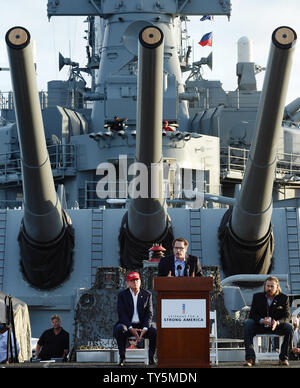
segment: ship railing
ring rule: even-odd
[[[77,163],[76,158],[76,145],[72,144],[55,144],[47,147],[48,151],[53,174],[54,178],[60,178],[64,177],[67,171],[75,173]],[[17,185],[21,184],[22,178],[21,170],[21,166],[20,151],[12,151],[7,153],[0,153],[0,185]]]
[[[14,110],[14,106],[13,93],[12,91],[0,91],[0,111],[3,110],[10,110],[10,111]],[[48,106],[48,95],[46,91],[39,91],[39,96],[41,107],[42,110],[47,108]]]
[[[108,206],[115,205],[125,207],[126,203],[128,199],[128,190],[127,190],[129,182],[122,180],[122,189],[120,189],[120,182],[116,181],[106,181],[106,184],[104,188],[102,188],[102,193],[97,192],[97,186],[99,183],[99,181],[87,180],[85,181],[84,196],[83,200],[81,199],[80,203],[80,207],[87,208],[93,208],[95,209]]]
[[[53,98],[48,104],[48,91],[39,91],[39,98],[42,111],[43,110],[57,105],[61,105],[66,108],[75,109],[80,108],[91,109],[93,105],[93,101],[83,101],[81,96],[75,95],[75,88],[65,97],[64,102],[60,101],[60,95],[53,102]],[[6,110],[10,111],[14,111],[14,107],[13,92],[11,91],[0,91],[0,110],[6,111]]]
[[[97,209],[103,207],[126,207],[130,198],[130,194],[128,191],[128,186],[130,182],[122,180],[121,184],[117,181],[111,181],[107,180],[101,197],[97,191],[97,185],[100,181],[87,180],[85,183],[84,193],[79,202],[79,206],[85,208],[92,208]],[[177,196],[174,196],[174,192],[170,190],[168,185],[168,189],[165,189],[164,194],[168,207],[180,207],[190,205],[197,199],[192,196],[192,190],[183,190],[177,193]],[[205,181],[201,189],[204,194],[220,195],[221,191],[221,185],[214,185]],[[203,195],[203,203],[201,202],[201,207],[227,207],[223,204],[216,204],[212,205],[212,202],[208,202]]]
[[[221,165],[220,164],[221,171],[227,170],[228,171],[233,171],[231,170],[244,172],[245,170],[249,152],[249,149],[229,146],[227,147],[221,147],[220,153]]]
[[[3,110],[13,110],[13,97],[12,92],[1,92],[0,90],[0,111]]]
[[[77,158],[76,145],[72,144],[55,144],[47,147],[49,155],[52,170],[54,176],[65,175],[66,170],[70,169],[75,170],[77,166]]]
[[[293,175],[300,176],[300,154],[282,153],[277,153],[277,175]]]
[[[245,171],[247,161],[249,152],[249,149],[229,146],[230,147],[222,147],[220,154],[221,166],[220,164],[221,174],[224,176],[231,172],[239,172],[242,178]],[[276,180],[281,180],[287,176],[300,176],[300,154],[291,153],[287,153],[277,152],[277,163],[275,177]]]

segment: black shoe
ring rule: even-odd
[[[124,366],[125,364],[125,356],[120,356],[119,363],[118,365],[120,366]]]
[[[156,362],[153,356],[149,356],[149,365],[156,365]]]

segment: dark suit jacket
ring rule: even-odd
[[[281,293],[274,297],[273,301],[270,307],[268,305],[266,295],[264,292],[253,294],[253,298],[249,318],[254,319],[256,323],[260,323],[260,319],[270,316],[273,319],[281,323],[290,322],[290,314],[289,299],[287,295]]]
[[[129,287],[119,293],[117,299],[117,304],[118,322],[114,325],[114,330],[116,325],[120,323],[124,324],[127,328],[131,326],[134,309],[133,299]],[[153,312],[152,294],[148,291],[141,288],[138,295],[137,304],[137,308],[141,327],[149,328],[152,322]],[[115,335],[115,329],[114,331],[114,337]]]
[[[163,257],[160,261],[158,267],[158,276],[168,276],[170,270],[172,276],[175,276],[175,272],[174,255],[170,255],[170,256]],[[189,267],[189,275],[190,277],[194,271],[195,276],[203,276],[202,270],[198,257],[187,254],[185,259],[186,263],[184,271],[184,276],[187,276],[187,267]]]

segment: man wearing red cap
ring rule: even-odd
[[[127,275],[126,281],[128,288],[120,292],[117,299],[117,311],[119,320],[115,325],[113,331],[113,335],[117,340],[120,358],[119,366],[123,366],[124,364],[127,338],[134,335],[139,342],[142,338],[149,338],[149,364],[155,364],[154,355],[156,347],[156,329],[151,325],[152,321],[153,313],[152,294],[148,291],[140,288],[141,284],[140,276],[138,272],[132,272]]]

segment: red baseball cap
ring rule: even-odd
[[[138,272],[130,272],[132,273],[128,273],[127,276],[126,281],[128,281],[136,279],[140,279],[140,276]]]

